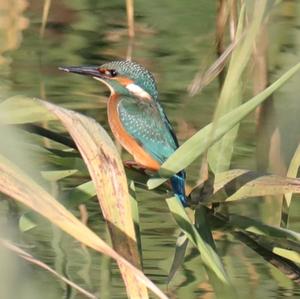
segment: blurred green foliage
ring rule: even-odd
[[[26,9],[16,10],[19,1],[15,0],[16,20],[24,24],[10,34],[16,41],[10,48],[0,47],[1,60],[0,81],[1,99],[18,94],[48,99],[61,105],[78,110],[97,119],[104,127],[108,128],[106,117],[105,89],[96,82],[78,76],[67,76],[56,69],[61,65],[100,64],[104,61],[126,57],[128,46],[125,1],[94,1],[88,0],[52,1],[44,38],[39,38],[43,1],[30,0]],[[218,94],[218,85],[216,81],[204,89],[202,93],[192,98],[188,97],[186,89],[200,67],[204,69],[215,60],[215,27],[216,1],[175,0],[151,1],[140,0],[135,2],[136,32],[133,49],[133,59],[143,64],[151,70],[157,78],[161,100],[182,142],[211,121]],[[73,245],[73,241],[40,218],[39,225],[22,236],[24,243],[32,245],[34,254],[70,278],[102,295],[102,291],[98,289],[100,273],[112,273],[106,292],[112,298],[123,298],[125,294],[116,265],[108,263],[106,256],[99,260],[97,254]],[[298,297],[300,289],[280,272],[267,264],[254,253],[230,237],[221,234],[216,236],[218,252],[224,257],[225,267],[238,288],[240,297],[249,298]],[[164,289],[172,258],[174,244],[178,232],[164,202],[164,197],[138,189],[137,196],[140,202],[140,211],[145,273]],[[300,4],[295,0],[281,3],[271,14],[269,30],[269,57],[270,81],[299,60],[300,42]],[[274,96],[281,99],[275,103],[282,140],[284,159],[288,163],[299,141],[300,129],[298,118],[300,113],[299,97],[299,74]],[[198,298],[212,291],[205,283],[206,279],[197,251],[189,247],[184,265],[176,275],[168,290],[179,298]],[[255,169],[255,125],[252,117],[243,122],[234,149],[231,167]],[[230,211],[258,219],[271,224],[273,219],[272,201],[256,199],[230,205]],[[89,214],[89,226],[105,235],[103,221],[99,212],[98,203],[90,201],[87,206]],[[49,287],[49,278],[39,270],[26,270],[26,275],[36,281],[37,289]],[[52,281],[49,298],[59,297],[67,290],[72,298],[80,298],[62,284]],[[289,226],[296,231],[300,226],[299,216],[300,205],[293,201]],[[198,179],[199,163],[195,162],[189,169],[189,181],[194,182]],[[244,88],[243,99],[251,96],[252,80],[248,79]],[[67,191],[75,182],[70,180],[63,186],[52,185],[53,193],[58,187]],[[7,46],[6,28],[4,23],[0,37]],[[24,212],[18,209],[14,221]],[[0,205],[1,216],[7,206]],[[73,207],[72,212],[79,216],[78,210]]]

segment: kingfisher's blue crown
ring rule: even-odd
[[[129,61],[113,61],[104,64],[99,68],[115,70],[119,76],[123,76],[134,81],[134,83],[151,95],[156,100],[158,96],[158,92],[154,76],[147,69],[141,65],[135,62]]]

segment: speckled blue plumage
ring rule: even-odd
[[[162,163],[176,150],[177,144],[169,130],[166,126],[162,118],[160,113],[155,104],[139,100],[133,97],[123,96],[119,102],[118,107],[119,116],[122,123],[127,132],[137,140],[140,145],[158,161]]]
[[[114,61],[103,65],[100,67],[117,70],[118,75],[127,77],[151,96],[152,100],[143,100],[131,94],[125,94],[121,86],[119,90],[117,86],[114,87],[116,93],[119,93],[118,113],[122,124],[126,131],[157,161],[161,164],[165,162],[170,155],[178,148],[178,142],[171,125],[166,116],[158,100],[158,93],[155,80],[152,74],[142,66],[136,63],[127,61]],[[185,172],[182,171],[175,175],[171,179],[171,184],[174,192],[185,206],[187,206],[187,202],[185,194]]]
[[[142,101],[139,100],[134,97],[126,96],[121,96],[118,106],[119,117],[124,128],[153,158],[161,164],[166,161],[169,156],[178,148],[178,143],[176,137],[171,129],[170,125],[166,124],[167,120],[162,117],[162,110],[157,107],[157,103]],[[184,171],[182,171],[171,178],[171,184],[174,192],[185,206],[187,205],[185,194],[185,175]]]

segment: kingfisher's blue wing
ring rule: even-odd
[[[156,160],[162,164],[178,147],[176,138],[172,130],[170,125],[164,115],[158,103],[151,101],[143,100],[130,96],[121,96],[118,105],[118,113],[122,124],[126,131]]]
[[[162,164],[178,147],[178,143],[175,135],[172,129],[171,125],[158,102],[144,100],[138,99],[132,96],[121,96],[118,105],[118,112],[120,120],[125,130],[142,146],[145,151],[151,155],[154,159]],[[185,195],[185,171],[181,171],[171,178],[171,184],[174,192],[178,197],[184,206],[187,206],[187,199]]]

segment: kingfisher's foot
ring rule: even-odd
[[[129,160],[123,162],[124,166],[128,168],[135,169],[145,172],[147,169],[146,167],[140,164],[135,161]]]

